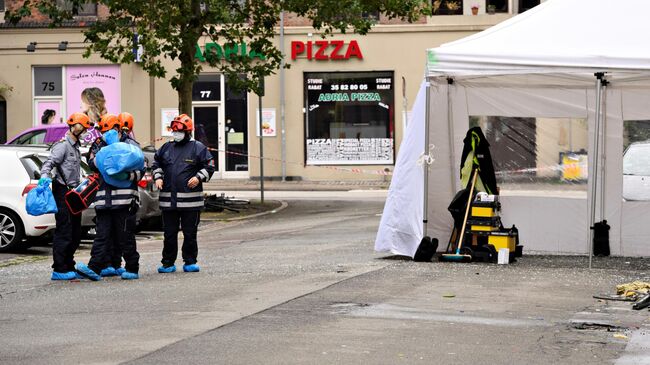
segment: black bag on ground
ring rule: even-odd
[[[595,223],[593,228],[594,232],[593,243],[593,254],[596,256],[610,256],[609,237],[609,233],[610,227],[607,223],[607,220],[603,220],[603,221]]]
[[[438,245],[438,238],[432,238],[425,236],[421,241],[415,254],[413,260],[417,262],[431,262],[433,257],[436,252]]]

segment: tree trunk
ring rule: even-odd
[[[179,101],[179,113],[192,116],[192,89],[195,78],[200,72],[201,66],[196,64],[197,62],[195,57],[196,45],[203,33],[203,26],[201,22],[201,17],[200,0],[191,0],[190,7],[190,13],[193,14],[194,19],[187,28],[181,27],[181,32],[183,40],[181,46],[179,57],[181,64],[179,71],[179,81],[177,90]]]
[[[179,110],[179,114],[186,114],[192,117],[192,93],[193,81],[188,78],[183,78],[181,81],[180,86],[178,90],[178,96],[179,104],[178,106]]]

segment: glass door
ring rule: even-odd
[[[204,105],[199,106],[195,105],[193,108],[193,118],[195,126],[194,137],[196,140],[201,142],[209,148],[211,153],[214,158],[215,166],[215,172],[212,178],[223,178],[224,154],[224,130],[223,123],[220,122],[220,109],[219,105]]]

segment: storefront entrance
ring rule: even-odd
[[[210,148],[215,160],[215,173],[212,178],[248,178],[248,139],[247,116],[246,110],[247,106],[246,93],[232,93],[225,84],[221,75],[201,75],[194,85],[193,94],[193,118],[195,125],[195,139]]]
[[[195,125],[195,139],[201,142],[210,148],[215,162],[215,172],[212,178],[249,178],[247,159],[240,147],[243,143],[246,137],[244,132],[236,132],[229,122],[227,126],[223,121],[222,108],[220,105],[193,105],[193,118]]]

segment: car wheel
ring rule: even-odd
[[[0,210],[0,252],[4,252],[12,250],[18,247],[22,242],[24,235],[24,231],[22,222],[16,214],[7,210]]]

